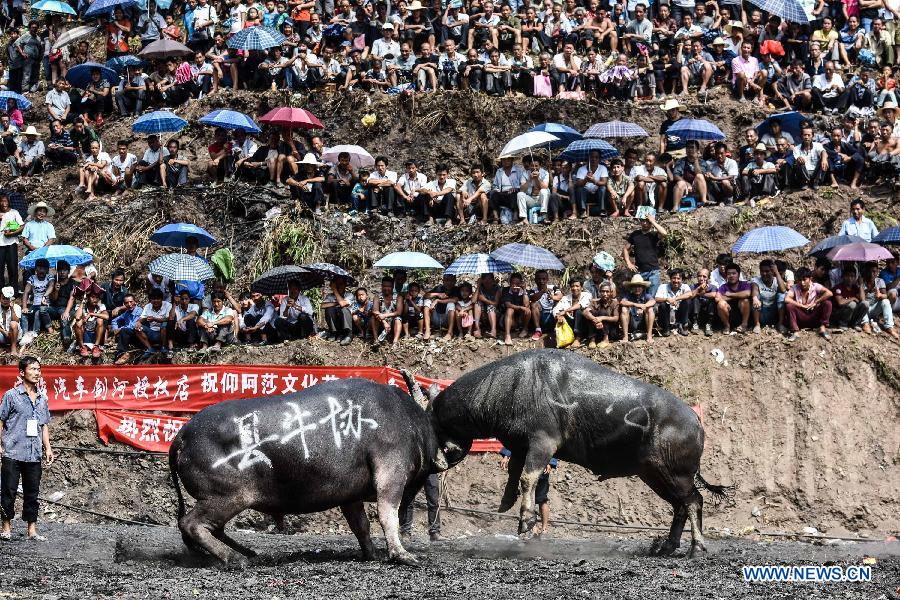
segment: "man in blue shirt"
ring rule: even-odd
[[[30,206],[28,212],[30,218],[26,223],[22,235],[22,239],[29,251],[33,251],[44,246],[48,246],[56,243],[56,234],[55,229],[51,223],[45,219],[52,217],[55,212],[46,202],[40,201],[35,204]]]
[[[23,498],[22,518],[27,524],[26,537],[31,540],[45,540],[37,532],[36,527],[42,456],[46,454],[48,467],[55,459],[50,443],[48,423],[50,419],[47,396],[37,388],[41,380],[41,365],[37,358],[24,355],[19,361],[19,372],[22,382],[6,392],[0,402],[0,453],[2,457],[2,467],[0,471],[0,511],[2,515],[2,527],[0,539],[7,540],[11,539],[11,521],[14,514],[17,489],[21,478]]]
[[[861,198],[857,198],[852,200],[850,205],[851,217],[843,222],[838,235],[853,235],[861,238],[867,242],[871,242],[873,238],[877,236],[879,232],[873,221],[864,216],[865,204]]]
[[[129,351],[132,347],[138,347],[137,342],[144,342],[137,333],[140,331],[139,322],[143,312],[143,308],[137,305],[134,295],[129,293],[124,296],[123,305],[111,311],[111,327],[113,334],[117,341],[116,359],[114,364],[121,365],[127,364],[130,360]],[[145,346],[149,349],[149,341]]]

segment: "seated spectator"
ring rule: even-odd
[[[676,326],[678,333],[683,336],[689,336],[689,322],[691,301],[694,297],[694,292],[684,281],[683,271],[679,269],[673,269],[668,272],[669,282],[658,287],[655,296],[658,327],[662,336],[668,338],[671,334],[672,324]]]
[[[101,358],[109,319],[109,313],[101,301],[102,289],[93,282],[85,293],[85,302],[75,311],[73,325],[76,344],[79,349],[79,353],[82,358],[92,357],[96,359]]]
[[[752,284],[741,279],[741,267],[733,262],[725,266],[726,281],[718,288],[717,303],[717,310],[719,318],[723,325],[725,335],[742,334],[747,331],[751,308],[751,302]],[[734,328],[734,323],[740,323]]]
[[[804,71],[802,60],[794,60],[790,67],[784,74],[776,86],[779,94],[778,97],[784,104],[783,108],[798,110],[805,110],[812,106],[813,101],[812,90],[812,81],[810,75]]]
[[[788,285],[777,268],[774,261],[765,258],[759,265],[760,275],[751,279],[751,294],[754,323],[753,333],[760,334],[762,326],[775,326],[782,334],[785,330],[783,325],[784,319],[784,297],[788,290]]]
[[[100,173],[106,185],[115,190],[117,195],[124,193],[127,188],[131,187],[133,180],[134,168],[137,163],[137,157],[128,151],[128,141],[120,141],[117,145],[117,152],[115,156],[111,158],[109,166]]]
[[[111,311],[124,305],[125,296],[129,294],[129,290],[125,285],[125,270],[120,268],[113,271],[110,281],[100,285],[104,292],[103,302]]]
[[[370,174],[366,182],[366,187],[368,191],[368,206],[373,210],[380,210],[385,214],[394,210],[394,196],[395,192],[394,187],[397,182],[398,177],[395,171],[388,170],[388,159],[382,155],[375,158],[375,170]]]
[[[575,340],[570,347],[574,349],[582,346],[582,340],[586,338],[589,330],[585,327],[584,318],[584,311],[589,308],[591,301],[590,293],[583,291],[581,282],[573,280],[570,285],[570,293],[561,297],[551,312],[559,324],[566,322],[572,328]]]
[[[110,92],[111,88],[110,82],[103,77],[100,69],[95,67],[90,70],[90,79],[81,94],[80,103],[78,107],[79,114],[90,116],[101,114],[108,114],[111,112],[112,100]]]
[[[312,305],[308,297],[301,293],[300,284],[296,281],[289,281],[288,286],[288,293],[281,301],[274,325],[279,337],[283,341],[308,338],[315,333],[315,324],[313,320],[313,312]]]
[[[141,115],[146,97],[147,83],[148,78],[144,74],[140,66],[126,66],[124,75],[115,93],[116,105],[120,115],[124,116]]]
[[[457,184],[456,180],[448,177],[449,169],[445,164],[437,164],[436,169],[436,179],[428,182],[421,189],[418,196],[420,204],[419,213],[428,218],[427,224],[434,224],[436,218],[446,218],[445,226],[452,226],[452,218],[456,208],[456,198]]]
[[[779,137],[776,142],[776,150],[770,155],[768,160],[773,164],[776,170],[776,187],[783,190],[792,186],[795,160],[792,148],[786,137]]]
[[[9,285],[0,289],[0,345],[5,346],[9,346],[11,355],[17,356],[19,342],[22,337],[23,327],[21,322],[22,310],[20,306],[14,302],[15,294],[15,289]]]
[[[403,294],[404,300],[405,311],[402,317],[402,328],[404,337],[410,337],[413,329],[417,329],[415,337],[420,339],[423,335],[424,309],[425,300],[420,283],[413,282],[408,285],[406,292]]]
[[[898,260],[895,256],[886,260],[885,266],[878,275],[885,283],[889,302],[892,304],[894,313],[900,312],[900,297],[898,297],[900,290],[900,267],[898,267]]]
[[[598,294],[591,297],[590,304],[582,313],[587,326],[588,347],[592,349],[598,347],[605,348],[618,339],[620,322],[621,318],[619,304],[613,293],[615,288],[610,281],[605,281],[598,286]]]
[[[489,199],[490,211],[495,222],[501,223],[500,210],[504,208],[511,212],[517,204],[517,195],[522,186],[527,180],[527,176],[522,166],[514,164],[513,157],[501,157],[500,165],[495,174]]]
[[[142,159],[138,161],[134,168],[134,187],[137,189],[145,185],[161,185],[161,181],[160,177],[162,164],[162,159],[168,155],[168,149],[161,147],[158,135],[149,135],[147,141],[148,146],[143,154]]]
[[[753,152],[753,160],[743,169],[740,179],[740,186],[742,195],[750,200],[751,207],[763,196],[777,196],[776,177],[778,170],[775,165],[766,159],[768,153],[765,144],[759,142]]]
[[[877,276],[878,271],[877,264],[870,263],[865,266],[860,281],[868,313],[862,318],[863,330],[867,333],[876,334],[883,330],[895,339],[900,339],[900,335],[894,326],[894,316],[884,280]]]
[[[696,332],[703,330],[704,336],[708,337],[712,336],[712,323],[716,314],[717,306],[718,288],[710,280],[710,272],[702,267],[697,273],[697,283],[692,286],[693,298],[691,299],[690,318],[692,322],[691,331]]]
[[[398,207],[401,214],[405,213],[408,217],[414,215],[417,206],[423,206],[427,203],[424,195],[420,199],[420,193],[429,181],[423,173],[418,172],[418,167],[416,161],[410,160],[405,163],[407,172],[399,177],[394,187],[397,199],[394,208],[394,212],[396,215]]]
[[[15,151],[13,156],[10,156],[8,160],[10,167],[12,177],[17,178],[24,174],[25,177],[30,177],[42,173],[44,165],[45,148],[43,142],[39,139],[39,135],[34,126],[29,126],[23,134],[24,138],[20,142],[18,147]]]
[[[311,153],[307,153],[297,164],[298,168],[298,175],[288,177],[286,182],[301,203],[319,214],[324,198],[324,188],[325,178],[319,170],[324,165],[316,160],[315,156]],[[265,162],[247,163],[252,169],[256,164],[264,173],[265,167]],[[253,161],[258,157],[254,154]]]
[[[324,311],[326,327],[323,337],[326,340],[340,341],[340,346],[346,346],[351,343],[353,326],[351,308],[355,296],[347,288],[347,280],[341,277],[335,277],[330,283],[329,293],[323,299],[321,307]]]
[[[387,340],[388,335],[392,335],[392,342],[396,343],[399,339],[402,332],[403,315],[405,310],[404,301],[404,295],[396,290],[394,279],[390,277],[384,277],[381,282],[381,291],[374,301],[372,312],[371,329],[375,346]]]
[[[569,213],[569,219],[576,219],[575,208],[573,189],[574,189],[572,177],[572,164],[566,160],[559,163],[559,167],[552,172],[552,181],[550,199],[548,206],[548,213],[546,217],[545,222],[549,223],[563,219],[566,213]]]
[[[678,159],[675,163],[672,170],[674,176],[673,209],[678,210],[683,199],[687,196],[695,197],[697,206],[704,206],[707,202],[707,187],[704,169],[699,152],[699,143],[695,140],[689,140],[685,146],[685,157]]]
[[[18,148],[18,139],[20,131],[10,120],[9,115],[0,114],[0,142],[0,158],[7,160],[10,156],[14,155]]]
[[[26,330],[33,334],[24,340],[22,345],[28,345],[33,337],[38,335],[42,330],[48,330],[51,326],[51,320],[49,308],[50,297],[55,287],[55,277],[49,273],[50,267],[49,261],[45,258],[36,259],[34,273],[27,278],[24,291],[21,300],[22,314],[31,316],[30,328]]]
[[[214,138],[213,143],[208,146],[208,150],[210,159],[206,169],[208,177],[217,183],[222,182],[231,171],[233,160],[232,144],[228,137],[228,132],[223,128],[217,127],[214,132]]]
[[[487,320],[490,329],[487,335],[491,338],[497,338],[497,331],[498,309],[501,297],[501,289],[492,273],[486,273],[481,276],[475,292],[474,320],[474,338],[482,338],[481,328],[483,320]]]
[[[160,167],[160,180],[164,189],[173,189],[187,184],[190,161],[180,149],[179,141],[172,139],[167,142],[167,153],[161,158]]]
[[[838,114],[846,110],[847,97],[845,93],[845,85],[843,79],[835,70],[835,65],[833,61],[826,61],[824,68],[824,73],[814,76],[812,89],[813,103],[813,108],[828,114]]]
[[[363,339],[369,336],[369,326],[373,313],[374,304],[371,298],[369,298],[368,291],[364,288],[356,288],[354,295],[354,300],[351,306],[351,313],[353,325],[353,333]]]
[[[192,301],[190,293],[187,289],[182,289],[179,293],[176,301],[173,305],[169,314],[166,329],[166,337],[168,345],[168,352],[172,352],[176,349],[184,348],[197,349],[199,340],[198,325],[198,318],[200,314],[200,307]]]
[[[491,190],[491,183],[485,179],[482,167],[474,163],[470,168],[470,178],[465,181],[457,195],[456,209],[460,225],[473,221],[479,217],[482,224],[488,224],[488,213]]]
[[[144,337],[150,343],[145,345],[147,349],[142,357],[143,360],[149,359],[153,353],[152,348],[158,346],[164,357],[168,356],[170,346],[167,341],[167,326],[172,308],[172,304],[164,300],[163,292],[158,289],[152,289],[148,294],[149,301],[143,308],[141,316],[138,321],[139,328],[136,328],[136,335],[143,341]]]
[[[547,214],[550,195],[549,185],[550,181],[549,173],[541,167],[541,161],[536,158],[532,158],[530,166],[527,172],[527,178],[521,183],[520,190],[517,195],[518,214],[520,224],[527,224],[529,209],[537,207],[542,218]]]
[[[725,143],[717,142],[714,146],[715,159],[708,161],[704,175],[707,185],[708,197],[713,201],[719,204],[732,204],[736,193],[737,180],[739,173],[737,162],[728,156],[728,149]]]
[[[645,334],[648,343],[652,342],[653,328],[656,316],[656,300],[648,289],[652,285],[639,274],[635,274],[626,285],[627,292],[620,302],[621,312],[620,317],[623,338],[632,341],[643,339]],[[639,331],[640,327],[644,327],[644,332]]]
[[[456,284],[456,276],[451,274],[444,274],[442,283],[425,294],[423,313],[424,323],[424,339],[429,340],[431,336],[432,325],[439,332],[441,328],[446,327],[447,331],[445,339],[452,339],[456,317],[456,303],[459,297],[459,290]]]
[[[79,173],[79,184],[76,189],[76,193],[87,193],[87,200],[92,201],[96,200],[96,193],[102,182],[101,173],[109,167],[111,160],[109,155],[101,150],[99,141],[92,141],[90,148],[90,153],[84,159],[81,165]]]
[[[646,205],[655,207],[658,213],[663,210],[667,199],[668,187],[668,174],[665,169],[657,165],[657,157],[655,153],[649,152],[645,154],[643,164],[637,164],[631,168],[629,175],[635,183],[634,206],[641,206]],[[625,206],[625,216],[630,216],[630,206]]]
[[[55,120],[51,122],[51,131],[46,148],[45,154],[47,161],[47,168],[57,165],[73,165],[77,163],[80,156],[76,146],[69,133],[64,129],[63,124],[60,120]]]
[[[838,178],[850,184],[850,189],[858,188],[859,179],[865,167],[865,158],[858,152],[857,147],[843,140],[843,128],[834,126],[831,131],[830,141],[823,145],[827,156],[828,173],[832,187],[838,187]]]
[[[150,345],[145,336],[141,338],[139,322],[144,309],[138,306],[133,294],[126,292],[123,296],[123,304],[111,310],[111,329],[116,340],[117,348],[115,365],[126,365],[130,360],[129,352],[134,347],[140,347],[150,351]]]
[[[794,157],[793,181],[795,185],[802,186],[802,189],[816,189],[819,184],[824,173],[828,171],[828,157],[822,144],[813,140],[813,128],[804,126],[801,130],[801,143],[794,147],[793,153]]]
[[[519,273],[511,273],[508,286],[504,287],[501,293],[500,309],[504,317],[504,325],[505,333],[504,344],[512,345],[512,333],[518,329],[520,338],[528,337],[528,327],[532,316],[529,297],[524,285],[523,275]]]
[[[788,292],[785,302],[791,333],[787,341],[793,341],[797,339],[799,330],[806,327],[818,327],[820,335],[826,339],[830,339],[828,328],[832,310],[832,304],[830,300],[833,294],[830,290],[812,280],[812,274],[810,270],[804,267],[799,269],[796,274],[797,282]]]
[[[198,320],[198,329],[200,334],[201,350],[214,351],[220,351],[223,346],[234,342],[234,333],[237,316],[231,308],[225,306],[225,298],[223,293],[217,292],[212,295],[212,307],[204,311],[202,315]],[[291,339],[287,337],[283,339]]]
[[[552,331],[554,317],[552,312],[557,303],[562,299],[562,293],[558,286],[549,286],[549,274],[544,270],[537,270],[535,276],[536,288],[530,291],[529,298],[531,309],[534,332],[531,339],[535,341],[540,340],[543,335],[543,330]]]
[[[589,204],[597,203],[600,212],[618,212],[618,207],[622,202],[613,201],[614,211],[609,211],[606,205],[606,198],[609,192],[608,187],[608,168],[600,162],[600,153],[596,151],[590,151],[588,163],[579,168],[574,178],[575,195],[577,200],[577,206],[573,214],[577,215],[580,209],[582,218],[589,216]]]
[[[832,321],[836,331],[841,332],[849,327],[861,331],[863,320],[867,314],[869,309],[860,285],[858,271],[854,265],[843,270],[841,282],[833,290],[833,302]]]
[[[45,102],[51,120],[58,120],[64,123],[72,121],[71,110],[72,106],[70,96],[67,89],[67,83],[64,77],[60,77],[46,95]]]

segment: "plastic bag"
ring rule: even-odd
[[[557,348],[564,348],[570,345],[574,342],[574,332],[567,321],[563,320],[562,322],[557,324],[555,328],[555,332]]]
[[[549,76],[539,74],[534,76],[533,81],[533,95],[536,97],[552,97],[552,85]]]

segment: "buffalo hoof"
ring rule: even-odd
[[[249,566],[249,562],[247,558],[239,554],[234,553],[224,563],[222,566],[223,569],[229,571],[243,571]]]
[[[707,555],[708,551],[706,547],[701,543],[694,542],[696,543],[692,543],[690,550],[688,554],[688,558],[696,558]]]
[[[413,554],[406,552],[400,553],[392,557],[391,560],[393,562],[412,567],[418,567],[420,566],[419,562]]]
[[[668,538],[657,538],[651,547],[650,552],[650,556],[660,556],[658,557],[670,556],[678,549],[679,544],[671,542]]]
[[[511,509],[515,505],[517,498],[517,494],[505,494],[501,500],[501,502],[498,508],[498,512],[504,513]]]
[[[524,521],[520,521],[518,533],[520,540],[529,540],[536,536],[535,535],[534,529],[536,525],[536,519],[529,519]]]

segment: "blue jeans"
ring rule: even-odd
[[[650,282],[650,286],[648,289],[649,294],[653,297],[655,297],[656,292],[660,284],[660,270],[659,269],[655,270],[642,272],[640,274],[643,279]]]

